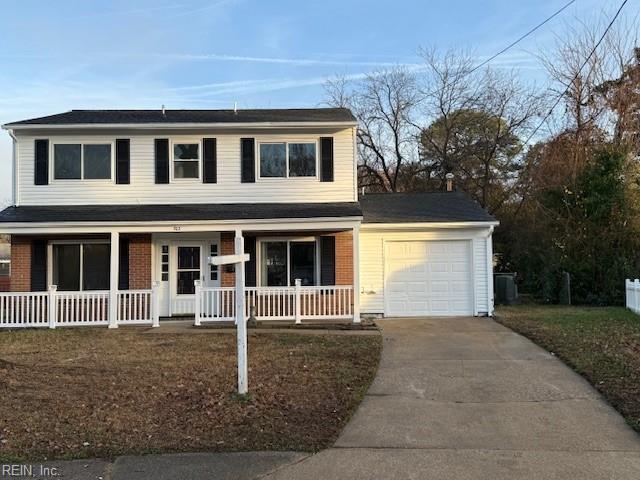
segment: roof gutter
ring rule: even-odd
[[[492,229],[499,225],[500,222],[496,220],[492,221],[486,221],[482,222],[478,221],[460,221],[438,222],[423,222],[401,223],[367,223],[365,219],[360,230],[414,230],[437,229],[453,229],[476,228],[490,228]]]
[[[89,123],[69,124],[3,124],[1,129],[12,130],[53,129],[53,130],[66,129],[138,129],[142,130],[165,129],[177,129],[220,128],[228,129],[237,128],[253,128],[268,129],[291,128],[336,127],[352,127],[357,126],[357,121],[346,121],[342,122],[246,122],[192,123],[117,123],[93,124]]]

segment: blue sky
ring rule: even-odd
[[[232,108],[235,101],[240,108],[279,107],[313,107],[323,103],[323,81],[334,74],[357,75],[395,64],[420,62],[416,52],[419,46],[471,48],[480,61],[504,47],[569,1],[553,0],[518,2],[511,0],[451,0],[438,2],[393,0],[325,0],[321,1],[193,0],[88,1],[82,0],[23,0],[4,5],[0,41],[0,123],[79,108],[161,108]],[[497,66],[517,69],[526,80],[543,81],[544,76],[533,53],[553,44],[553,33],[562,31],[564,23],[618,7],[619,0],[579,0],[562,15],[493,63]],[[0,132],[0,200],[10,197],[11,145],[7,132]],[[638,11],[637,0],[630,0],[626,12]]]

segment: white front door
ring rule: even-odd
[[[216,235],[207,240],[179,240],[175,238],[157,239],[156,244],[157,251],[156,262],[156,280],[160,281],[160,316],[165,317],[169,316],[192,315],[195,311],[195,280],[201,280],[204,287],[215,287],[220,286],[220,267],[214,267],[207,264],[207,257],[219,255],[219,236]]]
[[[385,316],[460,316],[473,314],[473,296],[470,241],[393,241],[385,243]]]
[[[202,273],[203,257],[201,244],[184,244],[180,243],[175,246],[175,268],[173,271],[173,279],[172,284],[173,290],[172,315],[188,315],[195,313],[195,281],[204,279]]]

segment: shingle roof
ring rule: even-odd
[[[44,223],[87,222],[91,223],[110,222],[250,220],[297,218],[331,218],[364,216],[363,223],[421,223],[444,222],[493,222],[497,220],[462,192],[438,192],[434,193],[410,193],[366,194],[360,198],[360,202],[316,203],[295,204],[291,203],[210,204],[146,205],[91,205],[69,206],[29,206],[9,207],[0,213],[0,223]]]
[[[460,192],[433,192],[429,193],[394,193],[366,194],[359,199],[364,216],[363,223],[409,223],[432,222],[493,222],[497,220],[492,216],[477,203],[464,193]]]
[[[165,110],[164,115],[161,110],[73,110],[63,113],[8,123],[6,127],[25,125],[67,125],[86,124],[90,125],[111,124],[161,124],[200,123],[204,124],[227,123],[266,123],[315,122],[356,122],[355,118],[349,109],[343,108],[312,108],[310,109],[259,109],[219,110]]]
[[[315,203],[295,204],[273,203],[233,204],[194,204],[172,205],[105,205],[57,206],[11,206],[0,212],[0,223],[39,223],[90,222],[94,223],[105,222],[170,221],[200,221],[302,218],[344,217],[361,216],[362,214],[359,204],[355,202],[346,202],[342,203]]]

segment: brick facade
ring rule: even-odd
[[[335,265],[336,273],[336,285],[353,285],[353,236],[351,231],[335,233],[336,241]]]
[[[0,292],[6,292],[10,291],[10,276],[0,276]]]
[[[14,292],[29,292],[31,289],[31,237],[11,235],[11,260],[12,258],[10,290]]]
[[[124,238],[129,238],[129,288],[133,290],[140,289],[147,289],[151,288],[152,282],[152,255],[151,248],[152,242],[150,234],[141,234],[137,235],[128,235]]]

